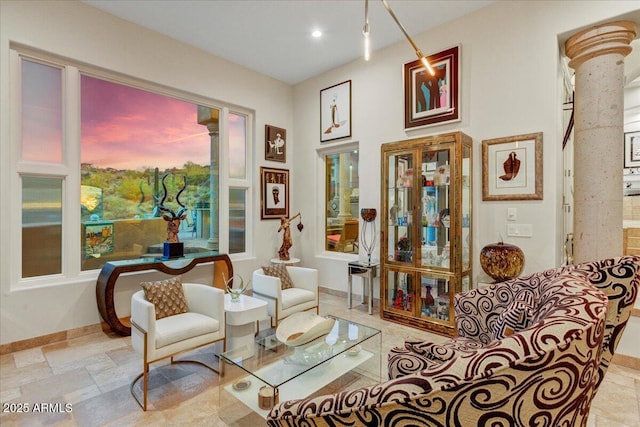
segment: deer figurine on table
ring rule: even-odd
[[[180,200],[180,196],[187,186],[187,181],[186,176],[183,177],[184,183],[182,187],[178,192],[176,196],[176,201],[180,208],[177,213],[165,206],[168,192],[165,181],[168,175],[169,174],[165,174],[162,179],[163,194],[162,198],[156,198],[159,211],[164,212],[162,217],[167,223],[167,238],[164,244],[164,256],[171,258],[183,256],[184,250],[183,243],[180,243],[178,234],[181,221],[186,218],[186,207]]]

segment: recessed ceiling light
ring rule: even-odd
[[[311,33],[312,37],[316,38],[320,38],[322,36],[322,32],[319,30],[315,30]]]

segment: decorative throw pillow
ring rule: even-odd
[[[184,292],[180,275],[166,280],[150,282],[142,282],[141,285],[145,294],[145,298],[155,306],[156,320],[166,317],[187,312],[188,308],[187,301]]]
[[[532,292],[520,292],[511,303],[498,317],[493,327],[493,338],[497,340],[505,338],[530,326],[532,320],[534,316],[534,310],[535,298]]]
[[[291,278],[284,263],[280,263],[276,264],[272,264],[271,266],[263,266],[262,268],[265,274],[269,276],[276,277],[280,278],[281,282],[281,289],[283,290],[293,288],[293,283]]]

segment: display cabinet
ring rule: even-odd
[[[455,132],[433,136],[383,144],[381,150],[383,165],[381,184],[382,213],[381,218],[381,317],[395,322],[448,335],[455,335],[455,321],[453,313],[453,298],[456,293],[470,289],[472,273],[471,233],[472,203],[472,139],[463,133]]]

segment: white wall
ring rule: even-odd
[[[486,244],[498,241],[500,237],[522,248],[526,256],[525,274],[561,265],[564,237],[562,221],[562,82],[559,60],[563,46],[559,40],[585,27],[634,11],[638,22],[638,3],[622,1],[536,1],[532,2],[499,2],[428,32],[416,36],[415,40],[423,52],[437,52],[457,44],[461,44],[461,122],[436,126],[408,132],[403,131],[403,99],[402,64],[416,59],[406,41],[373,53],[370,61],[359,60],[297,85],[294,92],[295,140],[308,142],[296,156],[294,204],[311,208],[321,217],[324,210],[322,196],[307,190],[323,186],[323,176],[316,150],[327,145],[319,142],[319,105],[317,101],[320,90],[346,80],[352,80],[352,137],[345,141],[358,141],[360,145],[360,206],[378,208],[379,216],[388,214],[380,211],[380,147],[383,143],[456,130],[465,132],[474,139],[473,168],[473,238],[474,282],[489,280],[479,265],[479,251]],[[482,202],[481,140],[543,131],[544,201]],[[318,220],[312,238],[321,243],[305,245],[302,256],[306,264],[319,267],[321,286],[346,291],[348,255],[342,258],[322,251],[322,223]],[[506,235],[506,208],[517,208],[518,223],[533,224],[533,238],[513,238]],[[379,279],[374,293],[379,294]]]
[[[9,200],[9,137],[10,133],[9,110],[9,89],[12,83],[9,76],[9,42],[15,42],[114,71],[227,103],[255,110],[255,134],[256,146],[253,155],[259,165],[264,163],[264,124],[270,124],[287,129],[293,129],[293,106],[291,86],[233,64],[75,1],[1,1],[0,9],[0,200]],[[85,279],[59,286],[18,291],[12,290],[9,273],[16,259],[8,245],[9,227],[13,220],[8,202],[0,204],[0,239],[1,333],[0,340],[2,344],[97,323],[101,320],[96,306],[95,281],[97,274]],[[234,270],[247,280],[258,263],[273,257],[273,248],[258,244],[254,258],[234,261]],[[117,315],[128,315],[129,295],[136,289],[138,280],[133,280],[129,286],[122,282],[116,289]],[[276,225],[273,221],[260,222],[258,215],[254,225],[255,242],[263,242],[274,238]],[[290,168],[297,144],[291,143],[288,150],[288,164],[278,163],[278,167]],[[254,183],[259,183],[259,167],[251,168]],[[255,212],[259,209],[258,192],[253,195]]]
[[[561,264],[563,236],[561,212],[562,194],[562,144],[560,57],[558,35],[633,10],[633,2],[499,2],[428,32],[415,36],[415,40],[424,52],[436,52],[457,44],[461,44],[461,122],[440,125],[407,132],[403,130],[403,99],[402,64],[415,59],[408,43],[404,42],[373,53],[371,61],[358,60],[297,85],[294,92],[295,140],[306,142],[296,156],[294,204],[311,207],[321,216],[323,211],[322,198],[307,189],[323,186],[316,150],[337,142],[319,144],[319,102],[311,102],[318,99],[320,90],[346,80],[352,80],[352,137],[344,141],[358,141],[360,145],[360,206],[380,208],[380,147],[383,143],[456,130],[465,132],[474,139],[473,168],[474,280],[486,279],[478,263],[479,250],[486,244],[498,241],[500,237],[521,247],[526,255],[525,274]],[[481,140],[529,133],[543,131],[544,201],[482,202],[481,179]],[[321,286],[345,290],[347,280],[345,260],[321,251],[320,245],[304,245],[302,257],[306,263],[325,267],[321,275]],[[517,209],[518,223],[533,224],[533,238],[513,238],[506,235],[506,212],[512,207]],[[313,231],[315,241],[322,242],[322,231],[319,227]]]

